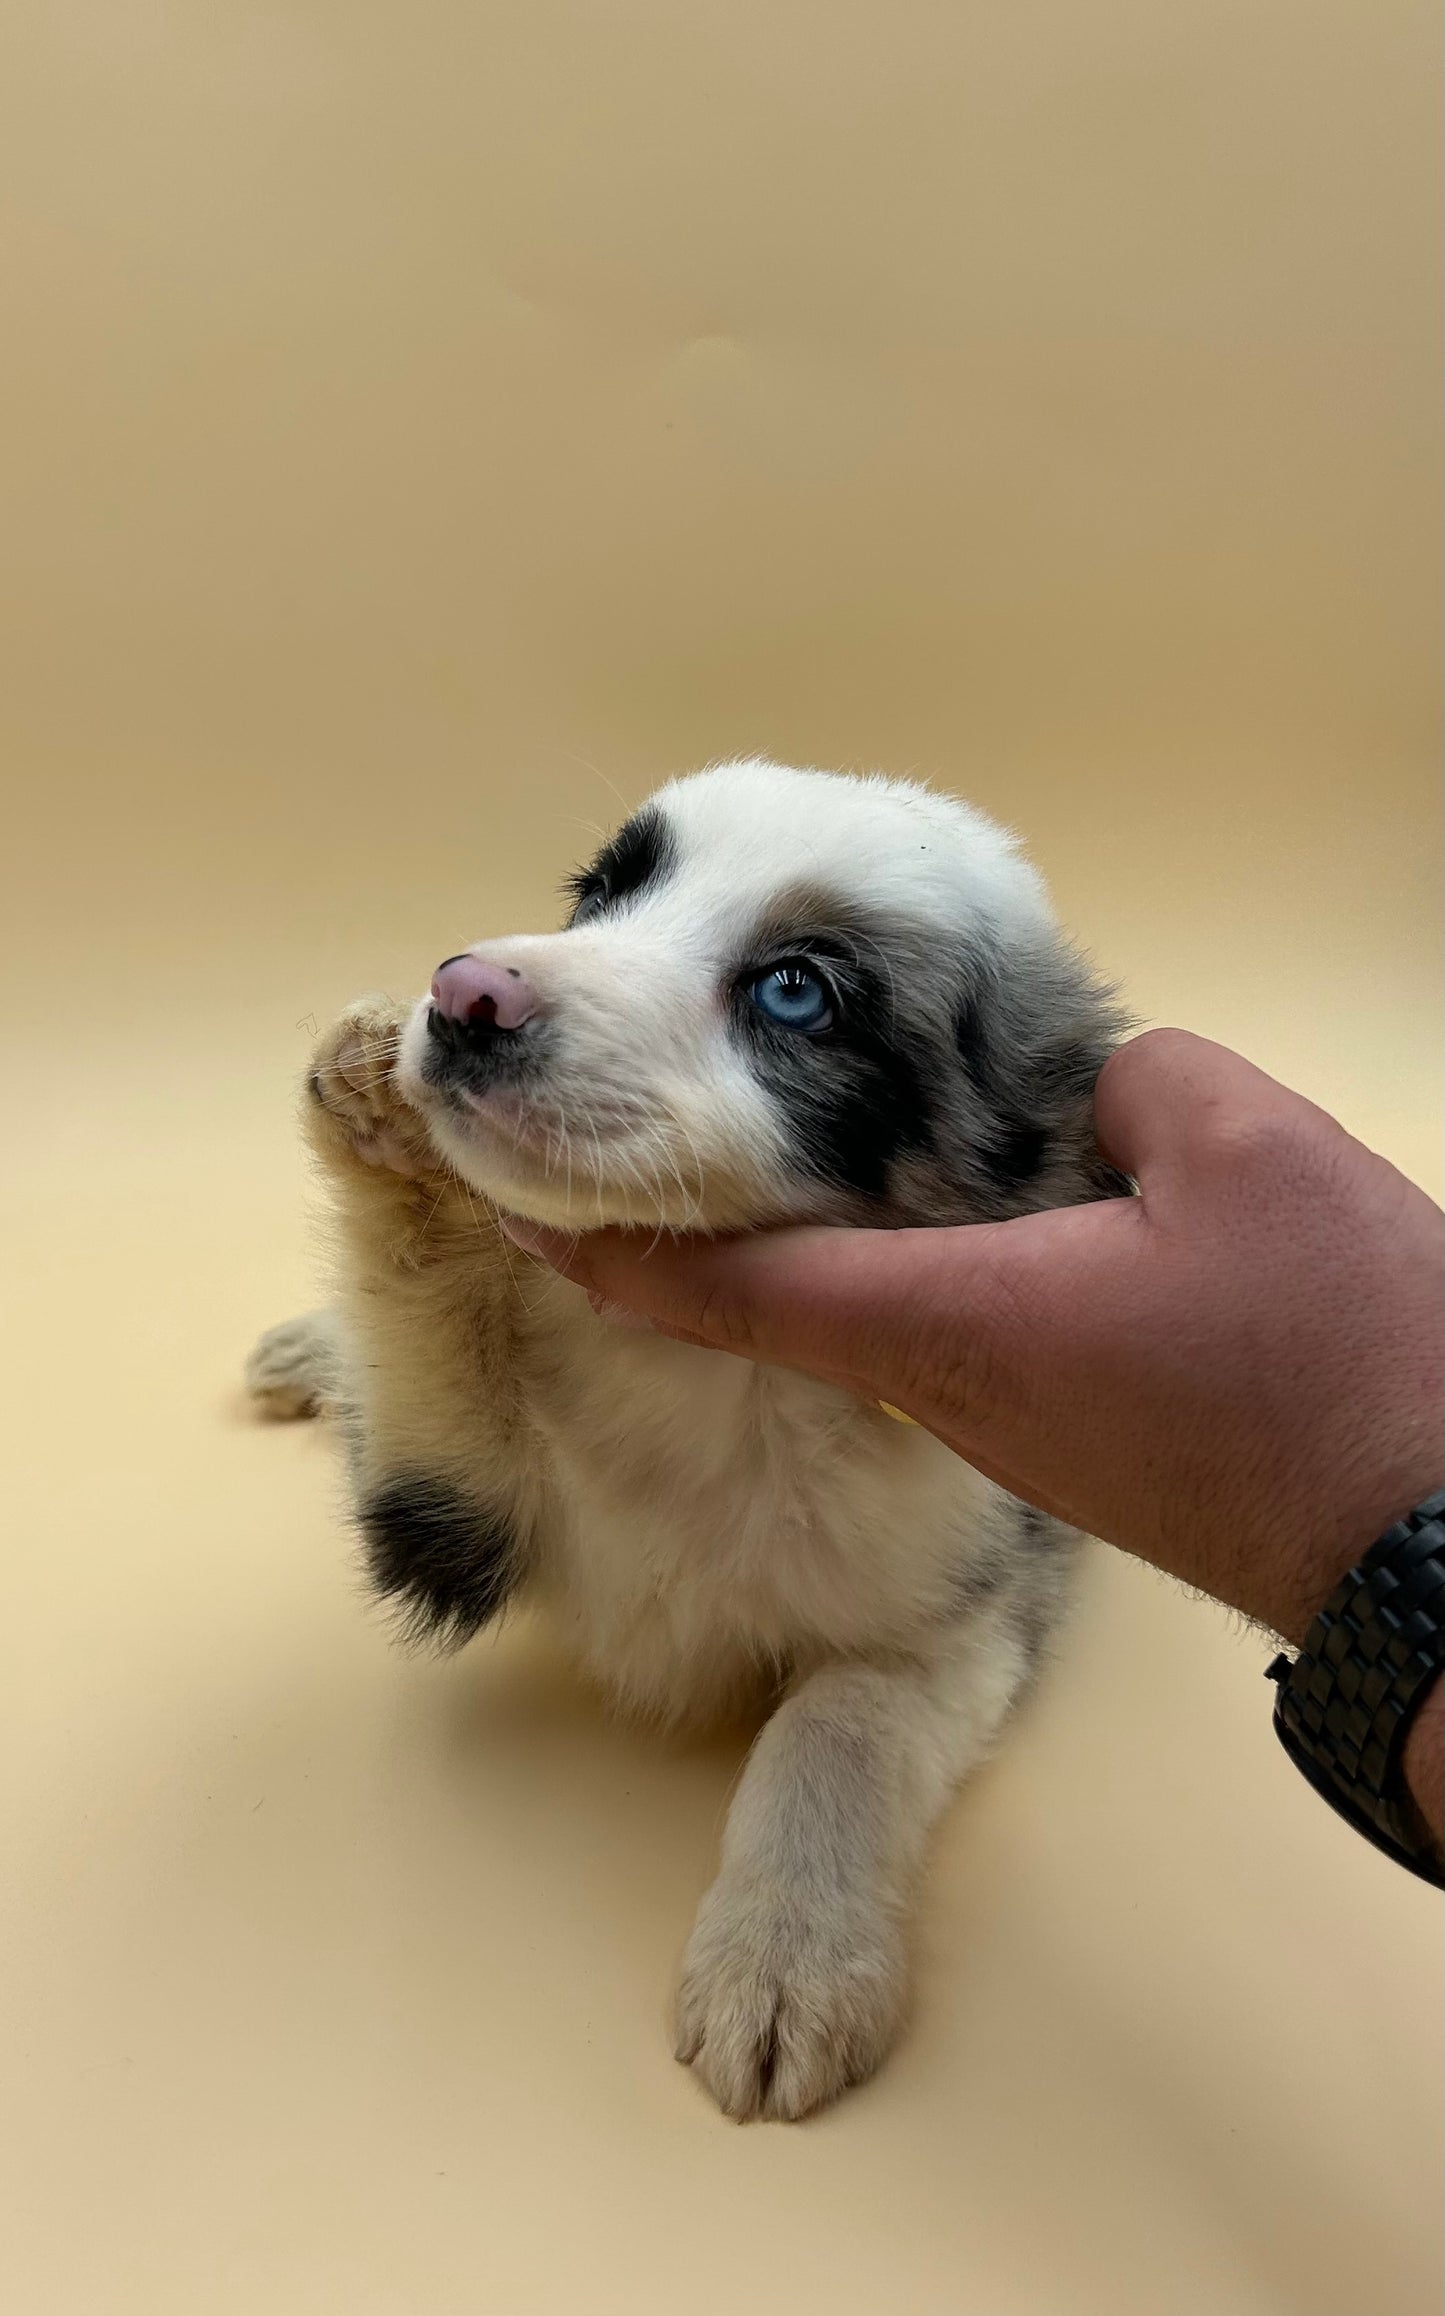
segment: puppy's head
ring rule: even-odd
[[[462,1177],[505,1209],[575,1230],[606,1223],[725,1230],[790,1221],[937,1223],[996,1217],[1097,1196],[1122,1186],[1099,1163],[1090,1132],[1090,1090],[1119,1026],[1103,994],[1057,932],[1041,882],[1005,833],[968,806],[907,783],[792,770],[757,761],[719,767],[664,787],[572,881],[570,920],[561,932],[485,941],[441,965],[403,1040],[399,1082]]]

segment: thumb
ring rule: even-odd
[[[1144,1197],[1167,1195],[1170,1184],[1193,1173],[1200,1149],[1222,1120],[1298,1119],[1303,1111],[1338,1131],[1337,1122],[1234,1051],[1188,1031],[1156,1027],[1118,1047],[1105,1064],[1095,1088],[1094,1121],[1100,1150],[1113,1164],[1139,1180]]]

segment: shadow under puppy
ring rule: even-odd
[[[672,782],[574,879],[563,931],[484,942],[443,964],[420,1002],[362,1001],[321,1040],[310,1080],[310,1132],[335,1197],[343,1251],[337,1309],[272,1330],[251,1357],[251,1389],[280,1413],[338,1404],[352,1436],[358,1515],[374,1580],[414,1633],[458,1646],[521,1594],[546,1601],[576,1653],[626,1707],[672,1721],[774,1705],[749,1758],[682,1967],[676,2046],[730,2115],[798,2117],[876,2069],[897,2031],[907,1982],[907,1922],[930,1830],[959,1780],[987,1753],[1064,1605],[1077,1538],[972,1472],[930,1435],[827,1384],[619,1326],[504,1239],[498,1209],[555,1226],[731,1231],[810,1222],[891,1227],[965,1223],[1121,1193],[1091,1139],[1091,1089],[1120,1027],[1105,994],[1058,932],[1042,884],[1008,835],[966,805],[917,786],[744,761]]]

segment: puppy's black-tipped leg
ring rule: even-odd
[[[416,1473],[401,1473],[371,1489],[363,1498],[358,1512],[370,1578],[380,1596],[397,1604],[404,1638],[450,1651],[460,1647],[499,1612],[518,1581],[518,1558],[513,1530],[506,1518],[475,1504],[447,1481]]]

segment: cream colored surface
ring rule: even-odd
[[[1016,822],[1138,1011],[1222,1035],[1316,1095],[1438,1193],[1437,24],[1414,0],[780,5],[179,6],[178,0],[17,0],[0,37],[6,234],[3,608],[7,990],[5,1827],[4,2298],[18,2316],[707,2316],[759,2304],[839,2316],[1425,2316],[1439,2305],[1439,1903],[1338,1831],[1273,1746],[1260,1641],[1101,1551],[1065,1662],[946,1826],[928,1901],[914,2032],[878,2082],[806,2128],[727,2127],[667,2055],[670,1977],[709,1865],[739,1741],[680,1748],[609,1727],[530,1629],[439,1666],[394,1655],[354,1583],[328,1440],[251,1425],[234,1385],[250,1337],[313,1292],[290,1096],[311,1023],[367,984],[409,989],[466,937],[543,921],[559,870],[667,769],[732,750],[928,771]]]

